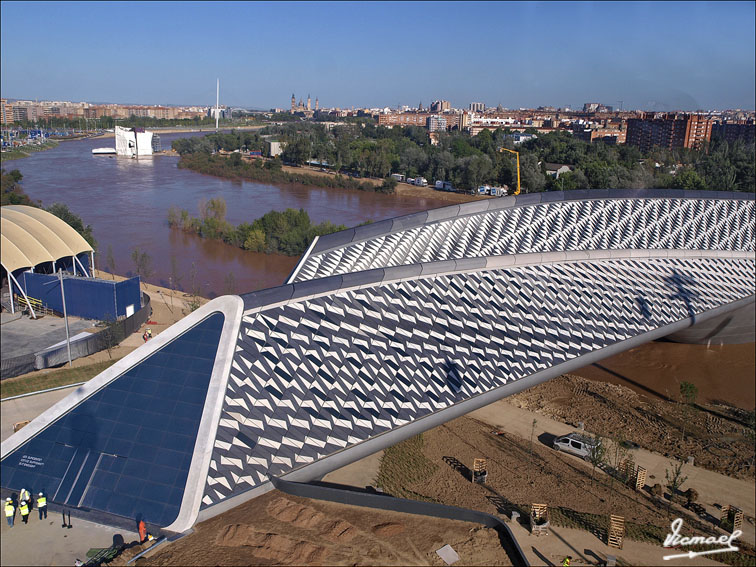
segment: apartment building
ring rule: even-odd
[[[756,123],[752,120],[748,121],[745,120],[741,121],[732,122],[726,121],[712,125],[712,138],[722,139],[730,143],[740,139],[747,143],[754,143],[756,128]]]
[[[447,123],[446,118],[442,116],[435,115],[428,117],[426,124],[429,132],[446,131],[447,127]]]
[[[669,113],[665,114],[655,113],[643,113],[640,118],[632,118],[628,120],[626,143],[638,147],[644,152],[655,146],[668,149],[677,148],[684,148],[701,149],[711,138],[713,120],[708,117],[696,114]]]

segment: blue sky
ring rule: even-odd
[[[304,100],[308,93],[326,107],[426,105],[441,98],[460,108],[474,101],[511,108],[545,105],[581,107],[584,102],[599,102],[624,109],[679,110],[740,108],[755,109],[755,2],[391,2],[255,3],[189,2],[147,3],[1,2],[0,73],[2,97],[149,104],[215,104],[215,78],[221,78],[221,104],[254,108],[288,107],[292,92]]]

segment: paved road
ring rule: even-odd
[[[2,359],[4,359],[40,351],[66,340],[65,321],[61,318],[49,315],[35,320],[25,316],[20,318],[11,314],[3,312],[0,316],[2,323],[0,327],[0,340],[2,344]],[[69,330],[71,338],[80,332],[93,326],[94,322],[77,318],[69,317]]]

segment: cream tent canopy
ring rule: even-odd
[[[31,268],[42,262],[55,262],[63,258],[74,257],[84,252],[93,253],[93,249],[81,235],[63,220],[39,208],[21,205],[0,206],[0,231],[2,235],[2,247],[0,251],[0,260],[4,268],[10,273],[23,268]]]

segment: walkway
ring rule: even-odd
[[[753,518],[756,513],[756,495],[754,483],[729,477],[695,466],[686,464],[682,471],[688,478],[682,489],[684,490],[691,486],[699,492],[699,503],[705,507],[708,513],[718,517],[719,511],[713,504],[725,505],[730,504],[740,507],[746,515]],[[501,430],[526,438],[530,437],[533,420],[536,419],[535,432],[536,437],[544,433],[559,436],[575,431],[575,428],[542,415],[518,408],[504,399],[469,414],[469,416],[489,424]],[[670,458],[642,449],[631,450],[634,461],[648,470],[647,484],[664,483],[666,470],[670,468]],[[744,524],[744,540],[753,544],[756,540],[756,527],[747,521]],[[575,456],[577,462],[583,462]]]
[[[87,551],[92,548],[106,548],[112,546],[114,535],[119,534],[127,544],[138,539],[136,531],[131,532],[85,521],[77,518],[71,518],[72,529],[63,528],[62,513],[50,512],[46,520],[39,520],[38,512],[35,508],[30,514],[28,524],[23,525],[17,512],[14,528],[9,527],[4,520],[0,529],[0,563],[3,567],[18,565],[62,566],[74,565],[76,558],[86,561]]]

